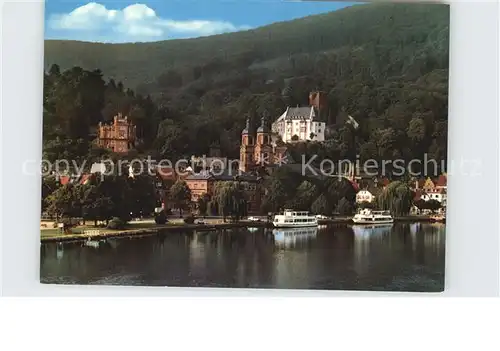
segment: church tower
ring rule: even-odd
[[[245,129],[242,131],[241,136],[240,159],[239,167],[241,171],[246,172],[250,171],[254,164],[254,155],[255,143],[254,136],[251,129],[250,123],[250,119],[251,118],[247,117]]]
[[[268,165],[273,163],[274,156],[273,155],[273,150],[271,138],[271,129],[268,123],[267,115],[268,114],[264,113],[261,119],[261,124],[257,131],[255,149],[254,154],[254,158],[257,165],[263,166]]]

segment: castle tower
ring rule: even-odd
[[[321,121],[326,121],[326,120],[329,116],[328,98],[326,93],[322,91],[316,90],[318,91],[314,91],[309,94],[309,104],[310,106],[315,108],[317,112],[317,115]]]
[[[261,124],[257,131],[256,139],[257,137],[254,153],[254,158],[257,164],[264,166],[268,164],[272,164],[274,156],[273,155],[273,150],[271,140],[271,129],[268,123],[267,113],[264,113],[261,119]]]
[[[248,172],[253,167],[254,163],[254,155],[255,143],[254,136],[251,129],[250,122],[250,118],[247,118],[246,123],[246,128],[242,131],[241,135],[240,158],[240,170],[244,172]]]

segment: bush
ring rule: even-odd
[[[160,213],[155,214],[155,223],[158,224],[166,224],[168,220],[167,221],[167,217],[165,211],[158,212]]]
[[[121,219],[117,217],[115,217],[108,223],[107,228],[110,229],[116,230],[120,229],[123,229],[125,225],[125,222]]]
[[[184,223],[187,224],[193,224],[195,219],[195,218],[192,214],[188,216],[189,217],[184,218]]]

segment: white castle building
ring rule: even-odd
[[[312,105],[311,107],[288,107],[286,111],[272,124],[272,131],[280,136],[283,142],[300,141],[304,141],[308,140],[321,142],[325,140],[325,135],[326,123],[318,121],[315,109]]]

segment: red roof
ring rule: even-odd
[[[425,184],[426,180],[425,178],[421,178],[417,180],[418,188],[422,188]]]
[[[360,189],[359,184],[354,181],[350,180],[349,181],[353,187],[356,192],[358,192]]]
[[[390,180],[387,178],[385,177],[380,180],[380,184],[385,187],[386,186],[390,184]]]
[[[423,194],[424,193],[422,189],[416,189],[415,191],[415,195],[413,201],[416,201],[420,199]]]
[[[65,185],[70,183],[70,177],[68,176],[60,176],[60,183],[61,185]]]
[[[440,175],[435,183],[437,187],[446,187],[447,185],[447,176],[445,175]]]

